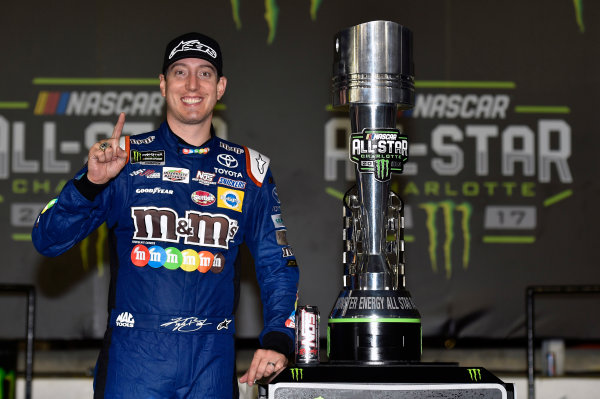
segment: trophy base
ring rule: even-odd
[[[398,290],[342,290],[328,320],[327,343],[329,362],[365,362],[373,364],[386,364],[394,362],[408,362],[421,361],[422,341],[421,317],[406,289]]]
[[[413,362],[420,361],[422,349],[421,340],[421,323],[387,322],[353,322],[349,321],[329,323],[328,330],[328,351],[329,361],[333,363],[356,362],[372,364],[383,364]]]

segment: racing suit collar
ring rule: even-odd
[[[207,149],[206,151],[212,147],[216,137],[216,133],[213,125],[211,123],[210,132],[210,138],[200,146],[195,146],[188,143],[173,132],[170,127],[165,120],[161,125],[160,129],[166,142],[168,146],[175,150],[179,154],[184,154],[197,153],[201,154],[206,153],[201,150]]]

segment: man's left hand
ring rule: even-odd
[[[239,381],[241,383],[246,383],[251,386],[258,380],[264,377],[268,377],[274,374],[276,375],[286,367],[288,363],[286,356],[276,351],[264,349],[258,349],[254,354],[253,359],[249,368]]]

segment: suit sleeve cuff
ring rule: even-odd
[[[79,179],[75,179],[74,184],[77,189],[84,197],[90,201],[94,201],[97,195],[99,195],[109,184],[109,182],[102,184],[96,184],[89,181],[87,177],[87,172]]]
[[[282,332],[275,331],[271,331],[264,336],[262,340],[262,349],[267,349],[276,351],[286,356],[290,356],[293,352],[293,341],[289,336]]]

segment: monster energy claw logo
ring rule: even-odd
[[[144,151],[130,150],[130,163],[150,164],[159,165],[164,165],[165,159],[165,150],[153,151]]]
[[[290,369],[293,381],[301,381],[303,378],[303,369],[299,368],[293,368],[291,369]]]
[[[131,153],[130,158],[132,163],[136,163],[141,161],[141,153],[138,151],[132,150]]]
[[[482,370],[474,368],[470,368],[466,370],[470,373],[469,374],[471,381],[480,381],[482,380],[481,371]]]
[[[376,179],[381,181],[386,180],[389,178],[390,171],[389,169],[389,165],[390,161],[385,159],[380,159],[376,161]]]

